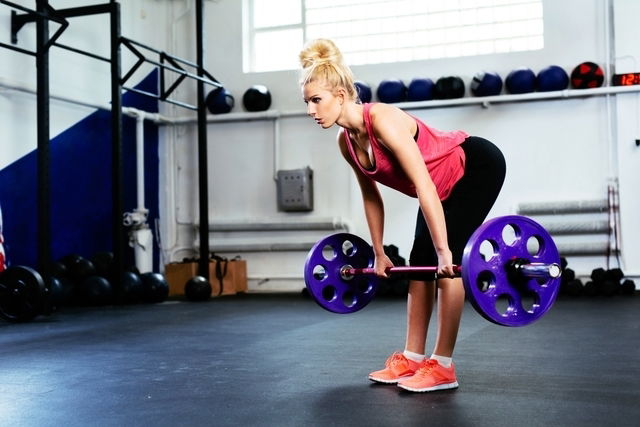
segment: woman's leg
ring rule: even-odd
[[[448,357],[452,357],[457,337],[465,299],[465,291],[460,277],[453,279],[438,279],[438,285],[437,332],[435,345],[433,353],[440,356]]]
[[[427,281],[411,280],[409,283],[409,288],[407,300],[407,329],[405,349],[414,353],[421,354],[425,354],[426,337],[430,319],[433,309],[435,297],[435,281]]]

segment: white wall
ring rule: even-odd
[[[640,273],[637,217],[640,212],[640,203],[636,201],[635,186],[640,177],[637,148],[633,140],[638,137],[638,94],[610,96],[612,111],[617,114],[609,127],[607,97],[500,104],[484,108],[477,106],[461,106],[452,108],[413,110],[414,114],[439,129],[461,129],[494,141],[506,154],[508,170],[505,186],[490,216],[515,213],[518,205],[525,202],[606,199],[608,178],[620,174],[624,267],[630,275]],[[315,211],[308,213],[285,213],[277,211],[273,160],[273,121],[262,121],[209,124],[210,221],[295,221],[338,217],[350,222],[355,233],[368,238],[358,190],[351,172],[336,150],[335,137],[337,129],[322,131],[307,117],[280,118],[279,169],[290,169],[311,166],[315,173]],[[459,75],[468,83],[476,72],[485,69],[495,70],[504,77],[514,68],[525,65],[537,71],[551,64],[559,65],[569,72],[580,62],[590,60],[605,66],[607,59],[605,0],[546,0],[544,4],[545,30],[545,48],[541,51],[357,67],[353,69],[357,78],[375,85],[384,78],[397,77],[407,81],[418,76],[437,78],[443,75]],[[272,109],[286,112],[303,110],[296,71],[243,74],[242,69],[242,1],[223,0],[207,4],[207,69],[236,96],[236,112],[242,112],[241,96],[252,84],[267,84],[273,96]],[[176,260],[189,253],[197,241],[195,230],[197,203],[195,127],[180,126],[165,143],[175,151],[175,168],[166,175],[176,179],[166,185],[175,190],[178,201],[175,208],[177,228],[171,223],[165,224],[174,246],[166,248],[167,259]],[[306,253],[273,252],[269,253],[241,253],[249,260],[250,290],[300,289],[303,285],[300,279]],[[383,188],[386,205],[386,242],[398,245],[403,256],[408,257],[417,207],[416,201]],[[631,0],[616,0],[615,46],[618,54],[638,58],[633,16],[638,16],[638,3]],[[212,243],[297,239],[303,241],[319,238],[324,234],[217,233],[212,235]],[[605,266],[605,257],[574,257],[568,263],[581,274],[588,274],[592,268]],[[179,47],[188,51],[191,41],[186,37],[175,40]],[[611,128],[618,137],[611,140]]]

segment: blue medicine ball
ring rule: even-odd
[[[362,103],[368,103],[371,101],[372,97],[372,92],[371,88],[367,83],[360,81],[355,81],[354,83],[359,98]]]
[[[487,72],[483,71],[476,74],[473,78],[471,85],[471,91],[474,96],[482,97],[487,96],[492,96],[500,94],[503,86],[502,78],[496,72]]]
[[[434,83],[431,79],[427,78],[414,78],[410,83],[408,87],[408,92],[407,101],[424,101],[433,99],[433,91]]]
[[[380,101],[386,103],[395,103],[402,102],[406,101],[407,95],[407,89],[405,85],[401,80],[397,79],[388,79],[381,82],[377,89],[377,96]]]
[[[205,103],[208,109],[211,114],[220,114],[229,113],[233,109],[235,101],[233,95],[223,87],[217,87],[210,91],[206,98]]]
[[[536,74],[529,68],[525,67],[521,67],[510,72],[507,77],[505,83],[507,91],[512,94],[520,94],[533,92],[536,88]]]
[[[538,89],[540,92],[555,91],[567,89],[569,82],[569,76],[563,68],[555,65],[552,65],[543,69],[538,73],[537,80]]]

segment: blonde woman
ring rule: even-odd
[[[419,206],[413,247],[410,256],[410,265],[437,265],[437,276],[454,276],[454,265],[460,265],[464,246],[471,235],[483,222],[495,201],[503,184],[505,173],[504,157],[497,147],[485,139],[470,136],[463,131],[443,132],[427,125],[396,107],[381,103],[361,104],[358,99],[352,74],[336,45],[331,40],[319,39],[309,43],[299,55],[302,68],[301,86],[308,113],[324,130],[339,125],[337,140],[342,154],[354,171],[361,190],[366,218],[375,255],[374,267],[377,275],[386,277],[385,268],[394,266],[383,250],[384,207],[377,182],[417,199]],[[437,278],[433,275],[423,275],[410,280],[407,304],[407,329],[404,351],[395,353],[388,358],[383,369],[371,373],[368,379],[381,383],[396,384],[403,389],[419,392],[456,388],[458,383],[452,359],[464,303],[464,290],[461,278]],[[435,347],[430,357],[425,357],[426,338],[438,286],[437,329]]]

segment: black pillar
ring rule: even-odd
[[[208,266],[209,252],[209,227],[208,204],[208,176],[207,131],[204,81],[198,79],[197,86],[197,94],[198,139],[199,205],[199,228],[200,250],[198,274],[209,279],[209,270]],[[204,9],[203,0],[196,0],[196,40],[198,75],[200,77],[204,77],[204,54],[203,31],[203,19]]]
[[[48,0],[37,0],[36,9],[39,14],[36,20],[36,46],[37,90],[37,174],[38,218],[37,222],[38,250],[38,268],[44,278],[48,281],[51,262],[51,242],[49,168],[50,160],[50,100],[48,40],[49,42],[48,5]]]
[[[122,95],[121,72],[121,59],[120,38],[121,34],[120,15],[120,4],[113,1],[110,5],[111,61],[111,99],[112,160],[112,223],[114,263],[114,268],[117,280],[121,280],[124,270],[124,240],[125,232],[122,215],[124,211],[123,200],[123,164],[122,153],[123,149],[122,138]]]

